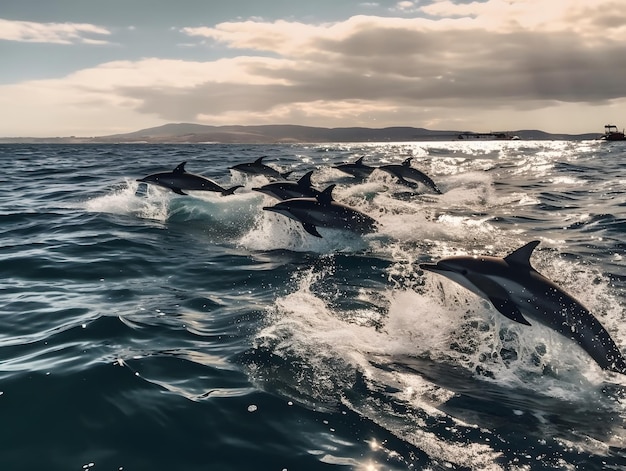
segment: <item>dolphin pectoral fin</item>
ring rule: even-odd
[[[532,325],[528,321],[522,314],[505,289],[496,282],[488,278],[488,277],[467,275],[467,277],[474,285],[478,287],[483,294],[502,315],[516,322],[526,325]]]
[[[411,188],[417,189],[419,186],[419,185],[406,179],[402,177],[398,177],[399,182]]]
[[[187,194],[183,192],[180,188],[171,188],[172,191],[177,194],[181,195],[186,196]]]
[[[303,228],[310,234],[316,237],[321,238],[323,238],[322,237],[317,230],[315,225],[307,223],[302,223]]]
[[[498,311],[506,317],[516,322],[526,325],[531,326],[530,322],[525,318],[511,299],[507,297],[506,298],[496,297],[489,297],[489,300]]]

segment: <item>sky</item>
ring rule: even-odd
[[[558,133],[603,132],[605,123],[626,127],[626,0],[417,0],[411,1],[303,0],[0,0],[0,137],[99,136],[129,132],[175,122],[221,125],[292,124],[327,127],[372,127],[405,126],[482,132],[536,129]]]

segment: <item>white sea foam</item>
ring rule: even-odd
[[[304,362],[301,371],[306,371],[296,383],[300,393],[311,396],[310,400],[320,405],[332,405],[338,401],[437,458],[450,464],[484,467],[499,455],[488,446],[475,444],[469,447],[461,441],[440,438],[423,419],[447,416],[439,408],[453,397],[456,393],[414,374],[379,366],[408,356],[450,361],[449,346],[462,322],[458,314],[442,307],[435,297],[408,290],[388,292],[389,311],[381,329],[356,322],[344,312],[338,312],[310,289],[322,277],[331,276],[331,271],[315,272],[311,269],[298,280],[298,290],[278,299],[269,323],[257,336],[257,346],[271,349],[274,354],[296,363]],[[350,393],[361,374],[368,388],[375,390],[392,389],[396,400],[405,403],[412,412],[403,414],[401,420],[387,402],[373,401],[371,394]],[[450,425],[462,427],[472,427],[454,418]]]
[[[138,183],[134,181],[127,181],[118,188],[84,202],[87,211],[123,215],[165,223],[175,223],[195,226],[209,234],[230,241],[233,235],[243,234],[253,226],[261,208],[262,196],[255,192],[240,190],[233,195],[223,196],[216,192],[189,191],[187,196],[175,195],[169,190],[155,186]]]
[[[141,191],[139,182],[128,180],[125,183],[105,194],[88,200],[85,204],[87,211],[126,215],[132,215],[141,218],[154,220],[163,222],[167,219],[169,204],[171,199],[170,192],[150,185],[142,185]],[[145,192],[145,196],[138,196],[137,191]]]
[[[281,215],[264,211],[259,207],[257,213],[254,217],[254,226],[239,239],[238,244],[251,250],[259,250],[263,251],[284,249],[303,252],[328,253],[338,251],[344,251],[351,252],[361,250],[366,247],[366,242],[362,236],[341,230],[324,228],[318,228],[321,238],[315,237],[305,232],[299,223]]]
[[[430,274],[421,278],[413,273],[416,269],[411,259],[419,259],[419,254],[405,254],[406,264],[394,255],[395,264],[389,267],[390,280],[400,277],[402,282],[389,287],[382,298],[370,297],[368,301],[377,302],[380,308],[364,313],[348,312],[337,308],[332,302],[316,293],[313,287],[320,279],[333,276],[332,269],[302,273],[293,292],[277,300],[267,326],[258,334],[256,341],[282,356],[304,362],[317,383],[314,388],[303,379],[302,388],[317,401],[335,401],[360,373],[374,389],[393,387],[416,411],[440,407],[454,395],[454,379],[451,384],[426,381],[419,375],[405,373],[393,366],[404,359],[423,359],[436,370],[444,365],[452,366],[474,381],[483,381],[511,391],[527,391],[530,397],[538,395],[583,407],[604,401],[598,395],[606,376],[580,347],[543,325],[523,326],[507,320],[485,301],[448,280]],[[533,257],[536,267],[547,276],[557,280],[567,291],[584,294],[583,302],[612,331],[623,316],[611,295],[608,282],[592,270],[555,257],[553,251],[546,250]],[[446,448],[451,463],[476,463],[493,453],[487,448],[476,451],[476,455],[469,462],[457,454],[453,443],[439,443]],[[522,405],[510,404],[533,411],[534,404],[523,405],[524,398],[518,398]],[[413,290],[408,280],[414,274]],[[623,345],[624,339],[619,337],[615,340]],[[348,403],[362,411],[352,400]],[[385,415],[377,414],[376,421]]]

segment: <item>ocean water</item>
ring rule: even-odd
[[[456,254],[505,255],[531,240],[542,241],[531,260],[538,270],[581,301],[598,318],[626,353],[626,146],[620,143],[545,141],[480,141],[303,145],[1,145],[0,237],[2,288],[0,292],[0,470],[342,470],[445,470],[626,469],[626,376],[602,371],[577,345],[545,327],[514,324],[477,296],[448,280],[420,270],[417,264]],[[310,236],[294,221],[261,208],[277,201],[250,189],[268,181],[230,171],[228,167],[264,156],[277,169],[291,172],[294,179],[314,168],[313,183],[319,190],[335,182],[335,198],[377,219],[378,232],[362,235],[321,228],[322,239]],[[331,167],[363,156],[369,166],[400,162],[412,155],[412,165],[432,177],[444,194],[416,194],[379,170],[361,182]],[[188,171],[202,174],[225,186],[244,184],[232,197],[196,191],[185,197],[135,181],[148,174],[170,170],[184,160]]]

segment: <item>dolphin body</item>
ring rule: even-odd
[[[401,165],[395,164],[380,166],[379,169],[387,172],[399,179],[400,182],[408,186],[415,187],[421,183],[437,194],[442,194],[441,190],[440,190],[432,179],[422,172],[412,167],[411,164],[412,157],[408,157]]]
[[[263,207],[264,210],[275,212],[286,216],[301,223],[304,229],[310,234],[316,237],[322,237],[317,230],[318,227],[345,229],[363,234],[375,231],[376,221],[370,217],[346,205],[336,202],[331,195],[335,185],[332,184],[314,198],[295,198],[279,202],[275,206]]]
[[[257,188],[252,188],[252,190],[263,193],[280,200],[284,200],[296,198],[309,197],[316,197],[322,193],[320,191],[312,187],[311,178],[313,171],[310,171],[300,178],[297,182],[287,181],[282,181],[270,183]]]
[[[361,157],[354,162],[355,163],[341,164],[332,167],[346,173],[352,175],[357,178],[364,179],[368,178],[372,172],[377,168],[363,164],[364,157]]]
[[[253,162],[238,164],[232,167],[229,167],[229,169],[240,171],[240,172],[252,175],[263,175],[270,178],[278,180],[286,178],[292,173],[291,171],[280,173],[275,169],[266,165],[262,162],[265,156],[261,156]]]
[[[224,196],[233,194],[235,190],[241,187],[241,185],[226,189],[209,179],[200,175],[186,172],[185,168],[186,162],[182,162],[171,172],[157,173],[149,175],[137,181],[156,185],[167,188],[180,195],[187,195],[183,190],[192,191],[208,191],[219,192]]]
[[[614,341],[596,318],[580,303],[534,269],[530,263],[530,256],[540,241],[532,241],[503,258],[487,256],[457,256],[443,259],[434,264],[420,264],[421,269],[441,274],[489,301],[502,314],[513,321],[526,325],[531,325],[526,317],[552,328],[564,336],[573,340],[585,350],[601,368],[626,375],[626,362]]]

